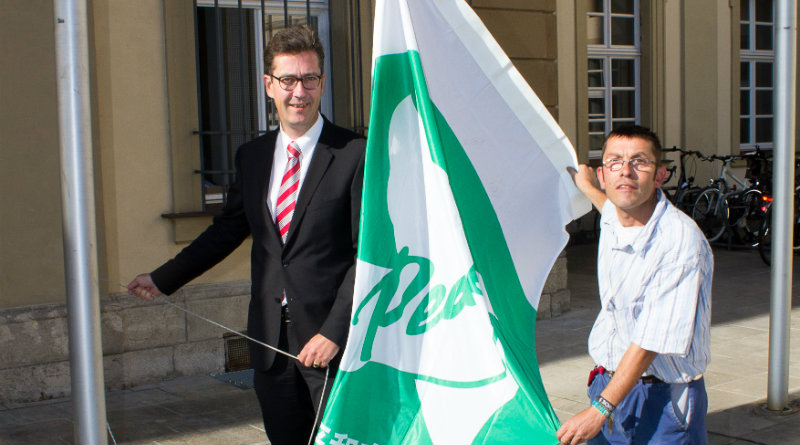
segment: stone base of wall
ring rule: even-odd
[[[566,252],[562,251],[554,264],[546,281],[539,303],[537,311],[537,319],[546,319],[558,316],[570,310],[570,292],[567,286],[567,261]]]
[[[224,336],[226,331],[159,301],[147,302],[120,292],[102,299],[101,312],[104,376],[107,389],[120,389],[190,375],[224,372]],[[68,344],[67,308],[63,304],[28,307],[0,311],[0,405],[58,398],[69,395],[71,386]],[[250,281],[188,286],[167,298],[172,302],[238,331],[245,331],[250,292]],[[566,255],[562,252],[550,273],[543,290],[536,318],[551,318],[569,310],[570,294],[567,285]]]
[[[146,302],[126,294],[115,294],[102,299],[101,307],[104,377],[107,389],[120,389],[190,375],[223,372],[225,363],[223,335],[226,331],[159,301]],[[67,306],[54,304],[5,310],[0,313],[0,405],[58,398],[69,395],[71,386],[68,344]],[[189,286],[168,297],[170,301],[238,331],[246,330],[246,318],[250,295],[250,281],[241,281],[221,284]]]

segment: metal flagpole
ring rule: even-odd
[[[57,82],[60,138],[63,237],[69,332],[69,343],[75,443],[81,445],[107,445],[105,401],[100,329],[95,220],[95,211],[89,89],[88,24],[86,0],[54,0]]]
[[[795,49],[797,34],[796,0],[777,0],[775,13],[776,39],[775,64],[775,115],[774,191],[775,199],[773,205],[772,218],[773,238],[771,264],[772,263],[769,351],[768,390],[767,409],[777,411],[784,410],[788,405],[789,351],[789,338],[791,309],[793,225],[795,134],[795,101],[796,62]]]

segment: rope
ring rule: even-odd
[[[111,429],[110,425],[107,420],[107,430],[112,441],[114,445],[117,445],[117,442]]]
[[[179,305],[169,301],[165,298],[158,297],[154,297],[164,303],[222,329],[240,336],[250,341],[288,357],[299,361],[298,357],[287,352],[228,327]],[[325,367],[325,377],[318,407],[315,415],[314,424],[316,427],[324,399],[324,394],[328,383],[330,367]],[[101,280],[121,287],[126,289],[128,287],[118,282],[106,279]],[[314,428],[312,428],[311,436],[309,438],[308,445],[312,444],[314,436]],[[107,424],[109,433],[113,441],[114,438],[113,434],[111,431],[110,425]]]

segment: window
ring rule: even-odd
[[[774,124],[773,105],[774,86],[773,82],[774,52],[774,9],[772,0],[742,0],[740,8],[740,149],[749,150],[757,145],[761,148],[769,149],[773,148],[773,128]]]
[[[638,124],[640,120],[640,63],[641,55],[639,31],[639,0],[592,0],[587,14],[588,98],[589,158],[599,158],[604,136],[613,129],[623,125]]]
[[[331,73],[329,35],[328,0],[276,1],[198,0],[196,6],[197,66],[201,168],[196,173],[202,175],[203,211],[213,211],[223,205],[227,189],[233,179],[235,149],[243,143],[278,126],[277,112],[267,97],[262,79],[265,72],[263,53],[270,36],[280,29],[299,24],[308,24],[318,32],[326,53],[324,72]],[[331,117],[331,88],[325,88],[320,112]]]

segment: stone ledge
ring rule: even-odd
[[[195,342],[103,356],[103,362],[105,387],[107,390],[124,389],[184,376],[224,372],[224,340],[218,339]],[[66,360],[0,369],[0,406],[6,406],[10,404],[40,401],[69,396],[71,392],[70,363],[67,359]]]
[[[224,330],[194,320],[193,316],[184,313],[161,302],[148,302],[122,292],[109,295],[101,301],[101,320],[105,382],[108,389],[124,388],[181,376],[221,372],[224,368]],[[67,396],[70,392],[70,372],[68,344],[67,311],[65,304],[50,304],[29,307],[0,310],[0,404],[36,401]],[[214,320],[240,331],[245,329],[249,302],[250,280],[189,286],[169,297],[169,301],[210,316]]]

